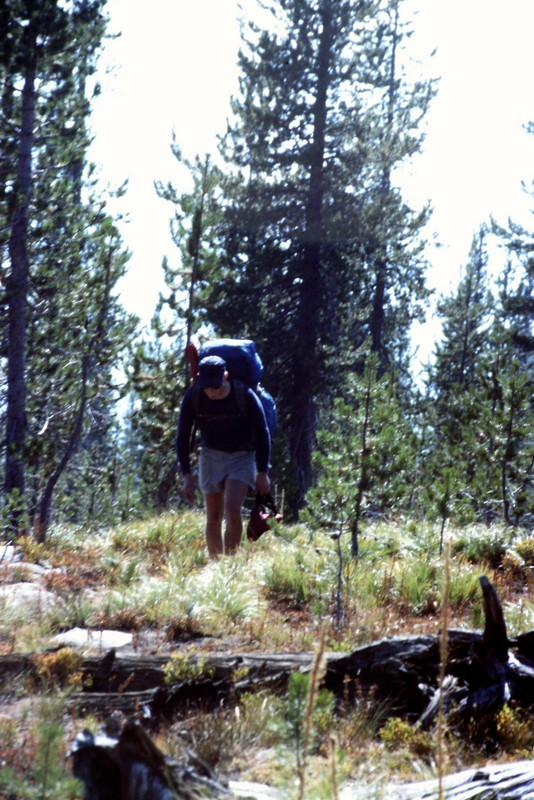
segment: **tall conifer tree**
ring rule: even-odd
[[[370,336],[383,364],[397,360],[406,349],[406,335],[425,292],[417,233],[426,216],[407,209],[391,179],[395,166],[418,150],[420,139],[417,127],[433,92],[428,84],[405,85],[398,62],[404,34],[398,16],[399,2],[376,0],[270,0],[273,25],[264,30],[250,24],[240,56],[241,81],[223,151],[234,177],[226,182],[226,216],[222,246],[223,279],[214,287],[208,319],[225,335],[247,335],[257,340],[271,379],[269,386],[277,397],[291,463],[291,477],[286,473],[291,505],[297,509],[312,481],[312,453],[318,418],[324,405],[329,403],[346,371],[362,368],[358,352]]]
[[[437,305],[437,312],[443,323],[443,331],[441,340],[436,346],[434,363],[430,370],[430,378],[429,387],[432,393],[446,409],[452,394],[461,392],[473,385],[477,379],[476,371],[484,354],[487,350],[488,331],[494,321],[497,305],[490,290],[487,270],[488,262],[486,241],[487,233],[486,226],[482,226],[473,238],[468,260],[462,277],[455,292],[448,297],[441,298]]]
[[[501,280],[501,291],[504,314],[517,352],[524,364],[532,370],[534,366],[534,243],[532,231],[510,220],[508,226],[504,227],[495,224],[493,230],[508,253],[508,263]],[[534,201],[534,190],[531,195]]]
[[[486,231],[483,226],[473,241],[469,260],[456,292],[437,305],[443,320],[443,338],[436,348],[436,360],[430,371],[429,391],[432,398],[427,453],[426,474],[430,497],[443,512],[446,497],[446,515],[460,521],[474,519],[490,521],[498,517],[510,524],[517,524],[532,507],[526,488],[532,471],[532,448],[528,433],[532,428],[529,380],[514,349],[514,335],[506,319],[506,312],[490,290],[487,274]]]
[[[118,233],[86,173],[86,153],[89,142],[86,120],[91,106],[86,95],[86,80],[95,70],[96,56],[105,32],[104,0],[76,0],[67,4],[52,0],[12,0],[2,5],[5,27],[0,52],[0,79],[4,108],[10,112],[0,120],[0,135],[7,151],[16,155],[13,165],[4,163],[0,192],[1,211],[9,236],[9,247],[2,252],[2,266],[7,276],[1,308],[7,322],[2,346],[8,377],[5,392],[5,497],[23,499],[40,537],[44,538],[51,511],[52,497],[66,467],[87,431],[88,410],[99,407],[98,417],[114,393],[112,371],[132,325],[112,294],[116,281],[125,270],[126,259]]]

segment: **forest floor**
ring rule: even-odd
[[[445,619],[448,628],[479,629],[484,624],[479,578],[484,573],[493,582],[501,599],[509,637],[534,628],[533,581],[534,541],[527,533],[500,527],[474,526],[450,531],[442,553],[434,524],[408,520],[381,521],[368,524],[357,562],[327,533],[308,530],[305,526],[281,526],[254,543],[244,542],[236,555],[208,563],[204,549],[201,513],[186,512],[138,521],[94,532],[64,527],[54,528],[44,546],[24,537],[15,544],[16,558],[0,560],[0,655],[93,651],[102,631],[116,631],[131,638],[116,652],[188,659],[221,653],[313,653],[321,637],[328,652],[345,653],[365,644],[394,636],[437,635]],[[435,731],[424,732],[400,720],[388,721],[387,711],[366,698],[340,715],[325,692],[316,697],[307,764],[315,797],[329,797],[325,782],[334,761],[341,781],[360,780],[364,774],[375,779],[409,780],[435,777],[439,749],[448,772],[489,762],[527,758],[534,743],[534,725],[511,707],[497,725],[485,723],[460,742],[452,729],[439,743]],[[187,745],[221,776],[292,788],[301,755],[299,742],[308,688],[294,684],[283,697],[268,693],[244,698],[238,708],[223,707],[207,715],[199,707],[154,731],[158,746],[172,757]],[[78,717],[67,711],[69,693],[76,691],[75,657],[59,677],[47,664],[38,686],[22,681],[0,687],[0,790],[6,767],[38,783],[39,754],[50,749],[51,736],[62,755],[82,727],[97,729],[102,719]],[[54,637],[74,629],[93,631],[92,645],[58,649]],[[16,592],[25,590],[23,603],[11,602]],[[57,787],[56,800],[72,796],[70,787],[63,795]],[[51,720],[59,724],[52,737]]]

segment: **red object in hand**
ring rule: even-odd
[[[277,510],[274,502],[270,494],[264,496],[256,495],[256,499],[247,527],[247,537],[249,541],[257,541],[261,535],[270,529],[272,522],[283,523],[283,515]]]

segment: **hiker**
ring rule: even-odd
[[[229,380],[225,361],[217,356],[209,356],[200,360],[196,384],[187,390],[183,398],[180,411],[176,444],[179,464],[183,477],[185,498],[190,502],[194,501],[195,483],[190,467],[191,434],[196,424],[200,433],[201,447],[199,462],[199,486],[205,498],[206,518],[205,535],[209,556],[213,559],[223,553],[231,553],[239,546],[242,532],[241,506],[250,488],[262,496],[270,492],[268,470],[270,451],[270,435],[262,405],[254,391],[239,381]],[[224,538],[222,532],[223,516],[225,520]]]

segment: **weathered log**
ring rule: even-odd
[[[111,649],[104,655],[84,658],[81,667],[83,689],[71,696],[69,702],[80,711],[106,715],[113,709],[143,717],[171,716],[195,704],[207,710],[236,699],[244,693],[266,690],[283,691],[292,673],[310,671],[314,653],[288,654],[241,653],[229,655],[187,655],[178,659],[180,678],[169,679],[174,670],[165,670],[173,656],[118,655]],[[498,598],[490,581],[481,578],[486,620],[484,631],[449,629],[444,704],[445,709],[455,708],[458,713],[468,715],[496,709],[508,698],[526,709],[534,705],[534,632],[528,632],[509,642]],[[347,654],[327,653],[323,685],[341,699],[356,702],[363,696],[371,697],[391,714],[430,726],[435,717],[439,695],[440,639],[438,635],[389,638],[360,647]],[[0,684],[12,684],[14,675],[32,677],[36,670],[31,655],[0,656]]]
[[[291,674],[297,671],[306,672],[311,669],[313,654],[265,654],[249,653],[226,656],[190,656],[191,677],[165,683],[165,669],[170,657],[156,656],[120,656],[110,650],[105,656],[85,658],[82,663],[83,690],[70,695],[69,704],[80,711],[108,715],[111,709],[121,710],[126,715],[172,716],[181,710],[197,704],[209,710],[244,693],[264,690],[283,691]],[[327,653],[324,686],[344,700],[356,702],[362,695],[372,697],[392,715],[403,716],[415,721],[424,713],[435,694],[439,675],[439,639],[435,636],[389,638],[357,648],[349,654]],[[476,707],[477,690],[487,691],[490,687],[482,679],[490,673],[477,656],[483,645],[483,634],[479,631],[453,630],[449,631],[449,659],[446,674],[455,679],[456,702],[469,697],[471,706]],[[511,653],[506,664],[506,686],[510,698],[523,708],[531,708],[534,702],[534,666],[518,648],[516,653]],[[21,677],[32,679],[36,674],[31,656],[0,656],[0,682],[4,685],[22,685]]]
[[[72,695],[69,702],[79,710],[107,713],[111,707],[130,715],[141,710],[147,716],[157,717],[164,716],[171,717],[178,712],[194,706],[200,706],[206,710],[217,707],[231,698],[236,698],[245,692],[268,690],[280,692],[285,688],[291,674],[296,671],[309,671],[313,660],[313,654],[246,654],[198,656],[193,655],[180,659],[182,671],[191,674],[181,679],[167,680],[165,667],[173,662],[171,657],[151,656],[140,657],[105,655],[106,667],[102,669],[102,658],[85,659],[81,669],[85,689]]]
[[[171,716],[196,704],[208,709],[239,698],[243,693],[284,690],[292,672],[309,672],[313,662],[313,654],[268,654],[244,653],[188,657],[191,677],[166,682],[165,667],[170,658],[158,656],[118,656],[111,650],[105,657],[84,659],[82,667],[84,689],[71,696],[70,703],[81,711],[108,714],[111,708],[121,710],[127,715],[141,712],[154,717]],[[389,638],[360,647],[348,654],[326,653],[323,685],[340,698],[354,702],[363,696],[371,697],[392,715],[404,716],[413,721],[422,718],[429,726],[435,715],[439,669],[439,636],[434,636]],[[524,708],[530,708],[534,702],[534,664],[519,651],[510,654],[505,664],[487,659],[483,635],[480,631],[452,630],[448,630],[449,656],[446,670],[448,694],[445,708],[455,707],[466,714],[474,710],[487,711],[510,699]]]
[[[443,777],[441,800],[534,800],[534,761],[529,760],[508,764],[472,769]],[[391,800],[437,800],[439,785],[437,780],[399,785],[389,785],[384,796]]]
[[[505,664],[508,658],[509,642],[502,608],[496,591],[494,587],[486,576],[482,576],[479,580],[483,593],[483,598],[485,618],[485,625],[482,648],[485,659],[498,663]]]
[[[498,710],[512,695],[510,684],[513,672],[509,657],[509,647],[512,643],[508,639],[502,608],[495,589],[486,576],[481,576],[480,582],[483,593],[485,617],[485,628],[481,642],[475,642],[467,658],[460,661],[461,670],[454,663],[454,654],[449,651],[449,663],[443,685],[437,687],[427,707],[418,719],[423,727],[428,727],[436,717],[441,696],[443,712],[447,714],[453,709],[457,717],[485,714]]]

